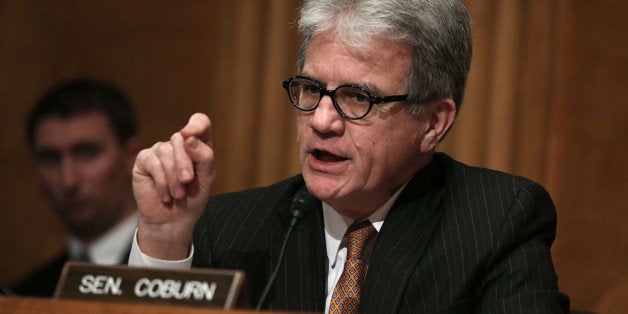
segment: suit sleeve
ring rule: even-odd
[[[557,216],[554,205],[548,193],[540,185],[527,180],[518,190],[510,205],[502,224],[499,228],[494,244],[495,248],[486,266],[486,275],[481,282],[477,294],[477,308],[479,313],[569,313],[569,300],[567,296],[559,292],[556,274],[551,256],[550,248],[555,237]]]

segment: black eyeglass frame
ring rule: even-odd
[[[350,120],[357,120],[363,118],[369,114],[375,104],[387,103],[391,102],[407,100],[409,94],[401,95],[393,95],[381,97],[375,96],[368,90],[360,86],[353,84],[345,84],[338,86],[332,91],[322,87],[320,83],[308,77],[298,75],[289,78],[283,81],[283,87],[286,91],[293,106],[302,111],[306,112],[315,110],[319,106],[320,102],[325,95],[328,95],[332,100],[332,102],[337,112],[343,117]],[[335,96],[336,91],[343,87],[349,87],[356,88],[364,92],[369,98],[369,108],[364,114],[358,117],[352,117],[345,114],[337,103]],[[318,102],[311,109],[305,109],[298,106],[295,103],[290,93],[290,84],[296,79],[303,79],[313,83],[319,90],[320,96]]]

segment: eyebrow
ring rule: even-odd
[[[370,92],[373,96],[377,96],[381,95],[381,90],[376,86],[369,82],[368,82],[364,84],[360,84],[353,82],[342,82],[338,84],[338,86],[345,85],[351,85],[355,86],[360,87]],[[305,77],[314,81],[326,89],[328,89],[327,84],[328,86],[328,82],[316,78],[312,75],[310,75],[304,72],[299,74],[300,76]]]

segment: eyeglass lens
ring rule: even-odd
[[[350,118],[359,118],[367,114],[371,105],[370,102],[370,96],[364,91],[359,88],[351,86],[340,86],[335,90],[330,93],[324,91],[313,81],[303,78],[294,78],[290,83],[289,88],[290,96],[292,101],[295,106],[302,110],[308,111],[316,108],[324,94],[329,94],[333,99],[341,113]]]

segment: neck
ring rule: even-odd
[[[98,239],[117,226],[128,218],[135,214],[135,208],[129,208],[123,212],[119,215],[113,219],[109,220],[109,222],[104,221],[100,221],[99,224],[85,227],[83,228],[75,228],[70,230],[74,236],[87,246],[91,244]]]

